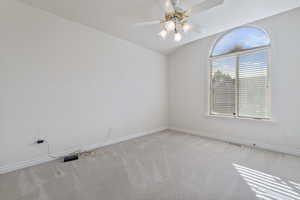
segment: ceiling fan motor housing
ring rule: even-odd
[[[174,13],[170,13],[165,15],[165,20],[163,20],[163,22],[172,21],[174,21],[176,23],[180,23],[184,22],[187,17],[189,17],[184,13],[186,12],[175,11]]]

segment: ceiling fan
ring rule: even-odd
[[[181,41],[182,37],[181,32],[182,32],[186,33],[196,27],[188,22],[188,18],[193,15],[197,14],[215,7],[220,5],[224,3],[224,0],[206,0],[203,2],[191,8],[187,9],[180,8],[180,4],[179,6],[181,0],[164,0],[164,6],[163,4],[165,14],[163,19],[135,24],[137,26],[143,26],[148,25],[161,24],[163,25],[163,29],[158,34],[161,38],[165,39],[170,33],[174,34],[174,40],[178,42]]]

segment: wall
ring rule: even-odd
[[[272,100],[272,108],[273,118],[272,122],[268,122],[255,120],[246,120],[227,118],[215,118],[207,116],[208,110],[208,86],[209,82],[208,77],[209,64],[208,59],[210,50],[216,39],[224,33],[222,33],[196,41],[180,48],[169,56],[169,124],[170,128],[200,135],[228,141],[242,143],[250,145],[255,143],[258,147],[300,155],[300,140],[299,111],[300,105],[299,80],[300,69],[299,65],[300,59],[299,54],[300,36],[299,38],[300,26],[300,9],[296,9],[291,11],[256,22],[250,25],[258,26],[266,30],[272,39],[271,56]]]
[[[0,173],[48,160],[47,145],[37,145],[33,144],[36,138],[44,138],[49,142],[51,154],[57,155],[87,147],[96,147],[105,143],[110,143],[164,129],[167,125],[167,62],[165,57],[159,54],[79,24],[74,23],[38,9],[33,8],[21,3],[10,0],[1,0],[0,15],[1,28],[0,35],[0,166]]]

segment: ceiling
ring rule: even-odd
[[[182,42],[175,42],[171,39],[162,40],[156,34],[162,29],[161,25],[153,25],[145,27],[135,27],[133,24],[145,21],[157,20],[163,17],[163,11],[161,8],[161,0],[18,0],[50,12],[57,15],[94,28],[153,50],[166,54],[172,51],[177,47],[195,40],[245,24],[277,14],[300,6],[300,0],[225,0],[224,4],[205,12],[198,14],[190,19],[191,22],[200,26],[202,31],[198,33],[191,32],[184,36]],[[189,7],[202,2],[205,0],[181,0],[184,5]]]

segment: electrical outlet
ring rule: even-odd
[[[35,137],[34,140],[34,144],[42,144],[46,142],[46,139],[42,137],[38,136],[39,137]]]
[[[39,139],[35,142],[38,144],[41,144],[45,143],[45,140],[41,139]]]

